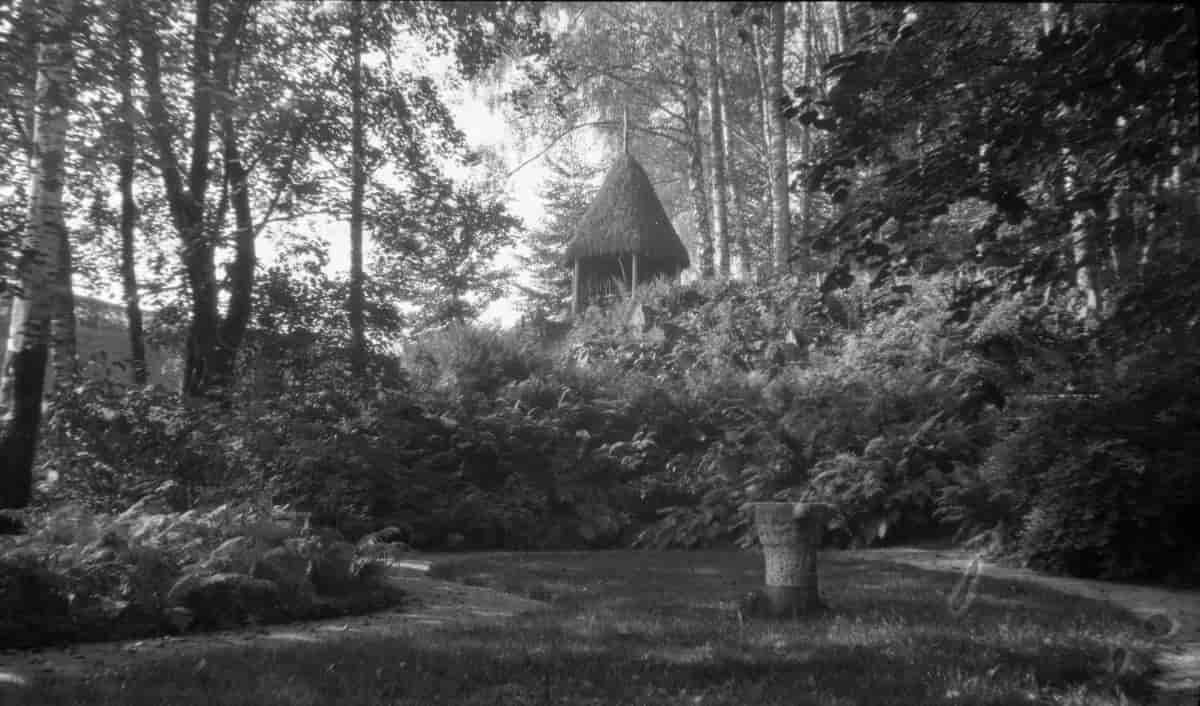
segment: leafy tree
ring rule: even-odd
[[[473,319],[486,304],[502,295],[507,273],[496,269],[493,261],[501,248],[511,243],[520,221],[509,214],[501,201],[473,187],[456,185],[441,177],[419,180],[409,192],[393,195],[394,202],[379,212],[379,226],[393,235],[379,253],[376,271],[396,295],[418,307],[414,322],[416,330]]]
[[[241,167],[235,136],[226,130],[226,161],[234,160],[236,183],[233,190],[239,200],[238,249],[235,269],[242,278],[225,320],[220,319],[211,217],[206,220],[208,187],[212,180],[210,155],[214,116],[230,128],[232,105],[234,65],[250,10],[249,2],[238,0],[214,8],[211,0],[197,0],[190,52],[193,96],[187,116],[191,125],[190,154],[186,175],[177,156],[176,120],[172,117],[164,83],[162,54],[165,42],[164,17],[146,16],[138,37],[147,95],[147,118],[166,197],[171,207],[172,222],[182,243],[180,248],[191,300],[191,320],[184,366],[184,392],[194,398],[227,384],[231,377],[234,357],[247,320],[250,290],[243,277],[253,272],[253,234],[245,220],[245,171]]]
[[[810,182],[844,203],[856,181],[853,205],[825,233],[823,245],[852,244],[859,259],[881,269],[878,284],[929,252],[912,237],[955,202],[976,197],[995,208],[995,216],[975,233],[979,265],[992,267],[1001,280],[1015,289],[1073,286],[1077,267],[1076,246],[1086,245],[1094,264],[1113,262],[1112,273],[1133,274],[1132,262],[1143,270],[1163,255],[1164,237],[1177,252],[1190,251],[1192,241],[1179,218],[1194,204],[1197,118],[1194,12],[1181,6],[1107,5],[1077,7],[1070,22],[1043,27],[1041,13],[1000,8],[929,5],[871,10],[866,19],[870,28],[852,50],[833,57],[827,69],[839,82],[824,105],[810,99],[792,107],[792,115],[803,123],[834,130],[832,153],[814,169]],[[895,228],[883,244],[875,238],[890,222]],[[1125,39],[1119,27],[1139,28]],[[1105,248],[1112,258],[1095,257]]]

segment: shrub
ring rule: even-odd
[[[419,339],[405,346],[401,355],[402,362],[411,372],[418,390],[446,395],[461,402],[472,402],[493,396],[504,385],[525,379],[543,366],[537,354],[530,346],[522,344],[517,335],[487,327],[462,324],[452,324],[438,330],[425,333]]]
[[[939,499],[939,515],[980,531],[993,528],[1005,551],[1036,567],[1087,577],[1200,582],[1194,535],[1187,520],[1196,510],[1200,484],[1193,472],[1200,443],[1197,404],[1200,400],[1199,367],[1193,354],[1149,350],[1124,359],[1114,366],[1114,374],[1097,394],[1054,398],[1013,408],[1011,427],[990,449],[986,461],[975,474],[959,468],[954,483]]]

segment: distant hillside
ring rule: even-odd
[[[124,305],[90,297],[76,296],[77,339],[79,355],[85,374],[95,377],[109,377],[117,381],[130,382],[132,377],[128,367],[130,353]],[[179,386],[181,378],[181,359],[178,352],[155,347],[147,347],[147,363],[150,382],[172,387]],[[7,338],[11,302],[6,298],[0,301],[0,331]],[[49,369],[47,384],[53,384],[53,370]],[[153,312],[146,312],[147,323],[153,318]]]

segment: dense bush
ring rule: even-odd
[[[248,503],[182,512],[171,508],[173,484],[169,482],[119,514],[96,513],[74,503],[31,517],[27,535],[0,540],[0,631],[9,646],[24,647],[66,642],[142,637],[197,629],[233,627],[248,620],[258,622],[318,618],[374,610],[401,599],[395,592],[371,582],[370,566],[387,556],[370,544],[358,548],[329,538],[325,530],[301,521],[304,514]],[[264,600],[246,604],[237,586],[257,588]],[[329,582],[340,551],[343,584]],[[219,591],[196,590],[204,581],[225,582]],[[292,560],[290,574],[279,572],[279,556]]]
[[[1200,499],[1200,482],[1192,470],[1200,443],[1200,425],[1197,357],[1148,353],[1121,361],[1122,374],[1094,395],[1047,399],[1013,420],[1014,429],[990,449],[986,462],[974,473],[960,473],[961,483],[942,498],[942,511],[949,519],[972,521],[977,528],[996,527],[1003,542],[1001,549],[1036,567],[1088,577],[1160,580],[1194,583],[1200,580],[1196,562],[1196,543],[1190,520]]]
[[[687,500],[667,509],[663,519],[641,535],[640,542],[653,546],[698,546],[720,542],[754,543],[745,504],[759,500],[808,499],[831,502],[842,511],[830,541],[843,545],[918,538],[943,532],[933,516],[936,500],[956,463],[974,463],[992,439],[989,371],[963,346],[945,338],[946,296],[940,281],[913,281],[908,304],[874,296],[856,287],[832,301],[802,286],[795,286],[793,298],[729,285],[711,311],[725,313],[707,319],[690,312],[695,321],[679,323],[714,350],[686,356],[693,366],[680,375],[712,434],[703,451],[685,460],[691,468],[669,476]],[[741,353],[728,334],[736,322],[737,331],[755,331],[760,338],[741,337]],[[835,307],[842,323],[861,322],[859,330],[840,328],[830,313]],[[772,351],[767,355],[746,355],[754,351]]]
[[[1161,577],[1192,548],[1174,514],[1184,513],[1196,488],[1186,470],[1195,450],[1195,355],[1139,351],[1103,356],[1076,320],[1025,293],[978,304],[966,321],[953,322],[956,280],[925,277],[904,281],[884,297],[856,284],[834,297],[795,279],[763,287],[713,282],[645,287],[635,300],[591,310],[561,339],[459,325],[432,332],[405,346],[395,362],[378,355],[367,380],[352,378],[343,351],[312,339],[303,344],[253,336],[242,385],[221,404],[189,408],[161,389],[126,390],[103,381],[88,382],[59,401],[49,427],[45,464],[59,474],[55,497],[76,498],[101,511],[123,507],[155,484],[176,479],[194,504],[253,498],[264,504],[292,504],[353,537],[389,525],[404,527],[407,541],[420,548],[687,547],[755,543],[746,504],[771,498],[832,502],[840,511],[828,541],[839,547],[909,541],[955,532],[963,541],[985,542],[1038,566],[1088,575]],[[1136,549],[1129,536],[1160,548]]]

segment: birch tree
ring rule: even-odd
[[[351,64],[350,88],[351,92],[350,211],[350,266],[348,316],[351,333],[351,368],[354,373],[360,375],[364,372],[366,364],[365,314],[363,256],[363,212],[366,177],[363,163],[364,137],[363,98],[363,76],[362,57],[364,45],[363,36],[363,3],[354,3],[350,20]]]
[[[783,85],[783,68],[785,28],[785,7],[781,2],[771,5],[770,23],[771,41],[767,64],[768,101],[770,109],[771,145],[770,156],[774,243],[774,266],[777,272],[790,272],[790,258],[792,247],[790,220],[788,177],[787,138],[788,121],[783,111],[784,90]]]
[[[700,277],[707,279],[713,277],[715,271],[713,233],[703,165],[703,146],[704,136],[701,130],[701,113],[703,98],[700,84],[699,67],[689,38],[685,30],[683,14],[687,10],[681,10],[679,25],[678,49],[681,55],[684,83],[684,121],[686,126],[688,162],[687,171],[688,184],[695,216],[699,251],[699,263]]]
[[[31,163],[27,218],[18,261],[8,288],[12,296],[8,342],[0,378],[0,408],[4,409],[0,426],[0,508],[19,508],[28,504],[32,490],[32,473],[39,429],[49,347],[49,326],[61,282],[60,271],[66,233],[63,204],[65,148],[74,64],[72,43],[77,10],[73,0],[41,0],[38,5],[39,23],[35,109],[32,129],[33,159]]]
[[[718,276],[726,278],[730,275],[730,240],[727,197],[728,191],[726,160],[725,132],[722,118],[723,114],[721,84],[722,46],[715,9],[710,9],[706,14],[706,21],[709,37],[709,79],[708,83],[710,122],[709,140],[711,145],[711,180],[712,230]]]

